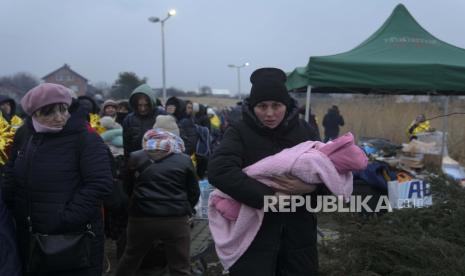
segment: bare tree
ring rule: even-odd
[[[110,94],[112,98],[119,99],[128,99],[132,91],[138,86],[147,82],[147,78],[139,78],[135,73],[131,72],[122,72],[121,74],[120,72],[118,79],[117,79],[112,87]]]
[[[38,85],[39,84],[39,80],[34,76],[29,73],[25,72],[19,72],[15,74],[10,76],[6,76],[0,77],[0,85],[9,86],[16,88],[24,93],[25,93],[32,88]]]
[[[209,86],[204,85],[199,88],[199,91],[201,96],[205,96],[212,95],[212,88]]]

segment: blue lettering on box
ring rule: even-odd
[[[420,184],[422,183],[419,181],[415,181],[410,183],[410,187],[408,195],[408,198],[412,198],[412,196],[415,192],[417,194],[416,198],[421,198],[422,196],[422,190]]]
[[[430,187],[425,181],[421,182],[423,183],[423,191],[424,197],[429,196],[433,195],[432,194]]]

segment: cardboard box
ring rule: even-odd
[[[423,180],[415,179],[405,182],[400,183],[397,181],[392,181],[388,182],[388,195],[390,204],[393,209],[410,208],[418,208],[430,206],[432,205],[432,195],[431,191],[430,184]]]
[[[424,154],[423,161],[423,163],[426,169],[433,169],[440,170],[442,165],[442,157],[441,155],[433,154]]]

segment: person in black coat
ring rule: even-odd
[[[282,70],[274,68],[262,68],[255,71],[251,76],[252,87],[250,97],[243,102],[242,109],[242,119],[228,127],[220,144],[215,150],[209,162],[208,175],[211,184],[234,199],[253,208],[262,209],[264,204],[264,196],[276,196],[281,193],[288,194],[297,194],[316,193],[316,185],[310,185],[290,176],[279,176],[274,179],[286,188],[278,191],[246,175],[242,169],[264,158],[308,140],[315,140],[317,135],[314,129],[306,122],[298,118],[298,108],[295,100],[290,97],[285,86],[286,76]],[[234,265],[229,269],[230,275],[257,275],[266,276],[271,275],[300,275],[304,276],[317,275],[318,267],[318,262],[316,236],[316,217],[300,207],[295,213],[280,213],[266,212],[261,227],[250,246]]]
[[[198,104],[198,111],[196,112],[195,113],[194,119],[195,123],[201,126],[207,127],[209,130],[211,127],[211,125],[209,117],[207,113],[207,108],[206,106],[202,104]]]
[[[192,112],[192,108],[193,104],[189,101],[185,101],[174,96],[168,99],[166,103],[166,109],[167,113],[175,118],[180,130],[180,136],[183,140],[185,145],[185,153],[190,156],[194,154],[198,139],[198,135],[196,129],[195,123]]]
[[[21,276],[21,265],[18,253],[17,242],[14,231],[14,223],[11,215],[9,211],[6,207],[3,201],[2,196],[2,188],[0,185],[0,252],[0,275]]]
[[[159,110],[155,105],[152,88],[148,84],[143,84],[134,89],[129,99],[129,102],[133,112],[126,116],[122,124],[123,132],[123,140],[124,154],[126,161],[129,157],[129,153],[142,149],[141,141],[145,132],[153,127],[157,116],[160,114]]]
[[[189,156],[183,154],[184,144],[181,138],[170,132],[157,128],[146,132],[143,141],[143,150],[131,153],[128,164],[132,176],[131,202],[130,200],[127,245],[116,272],[116,276],[134,275],[143,258],[152,247],[155,242],[162,241],[164,245],[164,252],[171,275],[190,275],[190,259],[189,255],[190,241],[190,230],[188,220],[193,211],[195,205],[199,199],[200,192],[192,162]]]
[[[345,124],[344,119],[340,113],[338,107],[334,104],[328,111],[326,115],[325,115],[323,119],[323,123],[325,138],[324,142],[325,142],[336,139],[338,137],[339,133],[339,127],[344,125]]]
[[[89,131],[86,126],[85,113],[78,110],[69,114],[68,109],[72,101],[67,87],[56,84],[44,83],[30,90],[23,98],[21,102],[23,108],[30,117],[15,139],[12,156],[7,165],[5,176],[4,195],[5,204],[12,210],[16,223],[20,254],[24,272],[29,259],[28,252],[30,244],[27,216],[31,217],[33,233],[52,234],[63,234],[84,231],[89,223],[96,236],[92,241],[90,267],[81,269],[53,272],[47,271],[47,267],[41,267],[42,272],[28,275],[102,275],[104,241],[101,209],[103,199],[110,194],[113,184],[112,175],[105,144],[97,133]]]
[[[130,113],[131,109],[130,105],[128,100],[120,100],[116,102],[118,106],[117,109],[116,120],[115,120],[118,124],[122,125],[123,122],[126,116]]]

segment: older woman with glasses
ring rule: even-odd
[[[6,168],[4,191],[4,200],[13,212],[16,223],[16,229],[23,269],[29,275],[101,275],[103,258],[103,232],[101,208],[102,200],[111,192],[112,182],[112,175],[106,147],[100,137],[86,127],[85,112],[81,112],[79,108],[70,108],[72,101],[68,88],[57,84],[45,83],[32,88],[23,98],[21,104],[24,110],[30,117],[21,131],[23,139],[15,138],[14,151]],[[32,234],[59,235],[82,232],[88,228],[95,234],[90,247],[89,262],[78,267],[53,268],[46,261],[36,264],[32,270],[31,261],[32,257],[38,257],[31,255]],[[64,242],[56,246],[64,246]]]

